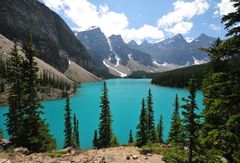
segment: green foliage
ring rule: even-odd
[[[3,131],[0,127],[0,139],[4,138],[3,137]]]
[[[198,108],[196,102],[196,92],[197,90],[196,81],[193,77],[189,82],[189,94],[188,98],[183,98],[183,101],[186,103],[182,106],[183,110],[183,113],[182,111],[183,117],[183,123],[185,127],[186,131],[187,142],[189,151],[189,162],[192,163],[193,151],[196,151],[197,143],[198,145],[197,139],[199,135],[200,127],[200,117],[201,116],[197,115],[196,111]]]
[[[43,113],[42,110],[43,109],[39,95],[39,86],[38,69],[37,64],[35,61],[35,57],[37,56],[36,51],[33,46],[32,41],[31,32],[29,32],[27,42],[23,46],[23,51],[25,54],[25,58],[19,55],[16,43],[13,48],[8,61],[7,60],[8,66],[7,79],[10,84],[10,88],[8,101],[9,105],[9,112],[5,115],[7,115],[7,129],[10,136],[11,140],[16,146],[20,146],[28,148],[32,152],[43,152],[51,150],[56,148],[56,143],[49,131],[47,124],[41,119],[40,115]]]
[[[146,102],[147,100],[147,111],[148,127],[147,132],[148,132],[147,134],[152,143],[154,143],[156,140],[156,135],[155,128],[154,117],[153,102],[152,96],[151,89],[149,89],[147,98]]]
[[[189,81],[192,76],[196,76],[196,78],[197,88],[200,89],[202,84],[202,80],[207,73],[208,64],[201,64],[203,65],[188,66],[190,67],[182,68],[178,69],[160,73],[154,74],[151,83],[153,84],[165,86],[177,87],[184,88],[182,87],[187,87]]]
[[[163,147],[159,146],[159,144],[157,143],[153,144],[150,142],[147,143],[147,144],[140,149],[140,153],[144,155],[146,155],[150,153],[151,154],[157,154],[161,155],[166,151],[168,150],[168,147]]]
[[[74,115],[73,131],[73,134],[74,148],[79,149],[80,148],[80,144],[79,131],[79,124],[75,114]]]
[[[55,76],[54,74],[49,72],[50,71],[45,70],[44,69],[42,73],[40,73],[40,82],[41,86],[50,87],[57,88],[55,89],[60,89],[65,91],[66,89],[66,91],[70,90],[71,86],[71,84],[67,81],[66,80],[59,77],[60,76]]]
[[[4,82],[5,81],[1,80],[0,85],[0,93],[5,92],[5,89]]]
[[[204,102],[205,108],[203,112],[204,117],[203,132],[202,130],[201,140],[203,144],[205,149],[219,151],[224,158],[229,162],[239,162],[240,154],[240,127],[239,129],[240,121],[240,103],[239,99],[240,89],[240,70],[239,66],[237,66],[240,62],[240,55],[239,51],[240,39],[240,27],[236,25],[240,22],[239,12],[240,6],[239,0],[232,0],[237,10],[226,15],[222,17],[222,22],[225,23],[225,27],[228,31],[227,36],[232,36],[224,41],[218,40],[211,48],[207,49],[211,60],[211,70],[208,75],[205,79],[203,84]]]
[[[103,87],[103,94],[101,97],[101,102],[100,106],[101,110],[100,117],[99,130],[98,147],[101,148],[111,147],[112,145],[116,146],[114,145],[118,144],[117,140],[112,131],[112,123],[110,107],[110,103],[108,99],[108,92],[106,84],[106,82],[104,82]]]
[[[119,142],[116,136],[112,135],[111,142],[110,140],[110,145],[111,147],[115,147],[119,146]]]
[[[96,149],[97,149],[99,145],[98,144],[98,134],[96,129],[94,132],[94,137],[92,143],[93,143],[93,147]]]
[[[68,94],[67,95],[66,100],[65,113],[64,118],[65,116],[65,124],[64,135],[65,133],[64,137],[65,135],[64,142],[64,148],[69,147],[74,147],[74,143],[72,129],[71,114],[70,102],[70,98]]]
[[[58,158],[63,157],[63,154],[61,152],[53,151],[55,152],[48,153],[48,156],[52,158]]]
[[[17,44],[15,43],[13,48],[10,54],[9,53],[9,58],[7,61],[8,65],[7,78],[8,83],[10,83],[9,98],[8,96],[9,112],[5,115],[7,116],[6,123],[7,127],[7,131],[10,136],[11,141],[18,146],[22,146],[23,145],[22,138],[24,136],[22,132],[22,127],[24,127],[23,122],[23,117],[25,108],[24,105],[24,100],[23,95],[24,97],[24,91],[23,93],[25,81],[23,71],[24,73],[23,66],[23,57],[19,55],[17,47]]]
[[[233,5],[236,9],[236,11],[223,16],[222,19],[222,23],[226,24],[225,25],[225,29],[229,30],[228,31],[227,36],[239,35],[240,33],[240,27],[237,25],[240,21],[239,11],[240,9],[240,4],[239,0],[231,0],[232,3],[233,1]]]
[[[1,58],[0,59],[0,79],[2,79],[6,78],[6,65],[5,61]]]
[[[170,128],[168,141],[172,144],[179,146],[183,146],[180,144],[182,144],[184,140],[183,140],[181,135],[182,133],[182,129],[181,131],[182,126],[180,117],[179,112],[179,106],[178,95],[176,95],[174,106],[175,107],[174,111],[172,115],[171,122],[171,126]]]
[[[130,130],[128,143],[130,144],[134,142],[132,134],[132,130]]]
[[[163,136],[163,119],[161,114],[160,116],[159,122],[156,132],[157,130],[157,141],[160,143],[164,143]]]
[[[136,141],[136,145],[139,147],[143,146],[147,143],[148,139],[147,134],[148,126],[147,119],[148,121],[147,116],[146,108],[145,104],[145,100],[143,99],[142,99],[142,105],[141,112],[139,120],[140,120],[139,124],[137,126]]]

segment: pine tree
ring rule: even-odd
[[[67,93],[66,99],[65,114],[65,127],[64,131],[65,135],[64,144],[64,148],[71,147],[75,146],[74,145],[73,135],[72,130],[71,113],[70,102],[70,98],[68,94]]]
[[[92,142],[93,144],[93,146],[96,150],[98,147],[98,134],[96,129],[94,132],[94,137]]]
[[[155,126],[154,119],[154,114],[153,105],[152,96],[151,89],[149,89],[147,99],[147,109],[148,117],[147,115],[148,121],[148,136],[151,142],[154,143],[156,140]]]
[[[183,113],[182,111],[183,117],[183,122],[186,128],[188,142],[189,156],[189,160],[188,158],[189,163],[192,163],[193,153],[194,150],[196,150],[198,135],[199,137],[200,124],[200,120],[199,122],[200,116],[196,114],[196,110],[198,109],[196,102],[196,92],[197,90],[196,81],[193,77],[189,82],[189,87],[188,87],[190,95],[189,94],[188,98],[183,98],[183,101],[186,103],[182,106],[183,110]]]
[[[132,130],[130,130],[128,143],[130,144],[134,142],[132,134]]]
[[[23,84],[23,58],[19,55],[17,47],[17,44],[15,43],[10,55],[9,59],[7,60],[8,64],[8,66],[7,81],[11,84],[10,87],[9,95],[8,99],[9,107],[9,112],[6,114],[7,118],[7,124],[6,122],[8,134],[10,135],[10,137],[11,141],[18,146],[22,145],[21,142],[22,142],[21,138],[21,134],[20,130],[23,125],[20,125],[22,122],[24,108],[23,103],[23,91],[22,91],[24,87]]]
[[[159,122],[157,130],[158,139],[159,143],[164,143],[163,138],[163,119],[161,114],[160,117]]]
[[[80,144],[79,133],[79,126],[77,118],[76,119],[76,114],[74,114],[74,124],[73,131],[74,145],[75,148],[78,149],[80,148]]]
[[[110,103],[108,99],[108,92],[106,84],[106,82],[104,82],[103,87],[103,94],[101,97],[101,102],[100,106],[101,110],[100,116],[99,133],[99,137],[98,142],[99,148],[104,148],[112,146],[113,141],[112,141],[115,136],[114,135],[112,132],[112,123],[110,107]]]
[[[3,92],[5,92],[4,82],[3,79],[0,83],[0,93]]]
[[[31,32],[28,32],[27,42],[23,46],[23,51],[26,58],[23,62],[24,86],[23,94],[24,94],[24,98],[23,103],[24,107],[23,112],[24,110],[23,128],[24,128],[21,132],[25,134],[23,140],[23,146],[27,147],[30,151],[37,152],[42,152],[54,149],[56,145],[55,141],[52,136],[49,132],[48,126],[43,119],[41,119],[40,115],[43,114],[43,107],[41,104],[41,100],[39,94],[40,87],[39,84],[38,68],[36,63],[35,58],[37,54],[32,42],[32,36]]]
[[[208,75],[205,79],[203,83],[204,104],[205,106],[203,113],[204,117],[203,129],[201,137],[202,141],[205,146],[205,149],[212,150],[216,150],[220,152],[222,156],[226,158],[229,163],[239,162],[240,158],[240,126],[240,100],[239,102],[240,87],[239,82],[240,84],[240,67],[238,66],[240,62],[240,55],[239,51],[240,39],[240,29],[238,25],[236,25],[240,23],[239,10],[240,12],[240,5],[239,0],[231,0],[233,3],[236,10],[222,17],[222,23],[224,23],[225,27],[228,31],[227,35],[229,38],[225,40],[220,42],[216,42],[211,48],[206,49],[210,57],[210,70]]]
[[[140,121],[137,127],[136,140],[136,144],[138,147],[142,147],[142,146],[146,145],[147,141],[148,143],[148,138],[147,133],[148,129],[147,116],[145,105],[145,101],[146,100],[142,99],[142,105],[140,117],[139,119]]]
[[[172,115],[171,122],[171,127],[169,133],[169,137],[168,141],[173,144],[176,145],[180,145],[181,141],[182,141],[181,138],[181,120],[179,114],[179,106],[178,95],[176,95],[174,107],[175,107],[174,111]]]
[[[3,131],[0,127],[0,139],[4,138],[3,137]]]

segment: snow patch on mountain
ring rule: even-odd
[[[110,46],[110,51],[113,53],[116,60],[117,61],[115,67],[119,66],[120,64],[120,60],[121,60],[117,53],[116,53],[112,47],[110,39],[108,37],[107,41],[108,39],[109,48]],[[112,57],[109,57],[109,62],[111,58]]]
[[[107,64],[108,63],[104,60],[103,59],[103,63],[107,68],[111,69],[121,75],[119,76],[121,77],[125,77],[128,75],[120,71],[116,68],[115,69],[116,66],[113,67]]]
[[[193,55],[194,65],[197,65],[207,63],[207,60],[205,59],[200,60],[196,59]]]

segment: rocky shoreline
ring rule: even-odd
[[[74,150],[70,148],[67,148],[59,151],[55,151],[51,153],[33,153],[29,155],[25,154],[26,150],[19,148],[12,153],[8,153],[4,151],[0,152],[0,163],[56,163],[123,163],[127,162],[132,163],[138,162],[153,163],[164,163],[164,161],[162,161],[162,155],[152,154],[143,155],[139,153],[140,149],[136,147],[126,147],[120,146],[118,147],[108,148],[104,149],[100,149],[78,150]]]

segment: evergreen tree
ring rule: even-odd
[[[114,134],[111,139],[111,144],[110,142],[111,146],[115,147],[119,146],[119,142],[116,136]]]
[[[163,119],[161,114],[160,117],[159,122],[157,130],[158,139],[159,143],[164,143],[163,138]]]
[[[182,111],[183,117],[183,122],[186,128],[187,138],[188,142],[189,156],[189,160],[188,158],[189,163],[192,163],[193,153],[194,150],[196,150],[198,135],[199,137],[200,124],[199,120],[200,116],[195,113],[197,112],[195,112],[198,108],[196,102],[196,92],[197,90],[196,81],[193,77],[189,82],[189,90],[190,96],[189,94],[188,98],[183,98],[183,101],[186,103],[182,106],[183,110],[183,113]]]
[[[140,121],[137,127],[136,140],[136,144],[138,147],[142,147],[142,146],[146,145],[146,144],[148,141],[147,133],[148,129],[147,116],[145,105],[145,101],[146,100],[142,99],[142,105],[140,117],[139,119]]]
[[[128,143],[130,144],[134,142],[132,134],[132,130],[130,130]]]
[[[100,116],[99,133],[99,137],[98,142],[99,148],[104,148],[112,146],[113,138],[115,137],[112,132],[112,123],[110,107],[110,103],[108,99],[108,92],[106,84],[106,82],[104,82],[103,87],[103,94],[101,97],[101,102],[100,106],[101,110]]]
[[[23,131],[24,126],[23,124],[24,110],[25,112],[24,101],[24,94],[23,89],[24,91],[24,85],[23,62],[23,57],[18,53],[17,44],[15,43],[13,48],[7,61],[8,65],[7,78],[8,83],[10,83],[10,87],[8,99],[9,108],[9,112],[6,114],[7,118],[6,123],[7,127],[7,131],[10,136],[10,140],[17,146],[24,146],[25,134]]]
[[[3,79],[0,83],[0,93],[5,91],[4,83]]]
[[[96,129],[94,132],[94,137],[92,142],[93,144],[93,146],[96,150],[98,147],[98,134]]]
[[[4,138],[3,137],[3,131],[0,127],[0,139]]]
[[[74,143],[74,147],[78,149],[80,148],[80,144],[79,133],[79,126],[78,121],[76,117],[76,114],[74,114],[74,122],[73,133]]]
[[[238,25],[237,25],[240,21],[239,13],[240,7],[239,0],[232,0],[236,9],[236,10],[228,14],[223,16],[222,21],[225,25],[225,27],[228,31],[227,36],[231,36],[227,40],[219,42],[215,42],[213,46],[205,50],[209,53],[211,61],[210,60],[211,65],[210,70],[208,75],[205,79],[203,83],[203,87],[204,101],[205,108],[203,112],[204,118],[203,130],[201,135],[202,141],[206,149],[212,150],[213,149],[218,151],[226,158],[229,163],[239,162],[240,158],[240,115],[240,100],[239,102],[240,87],[239,82],[240,84],[240,67],[236,65],[240,64],[240,55],[239,51],[240,39],[240,29]]]
[[[151,142],[154,143],[156,140],[155,125],[154,120],[154,116],[153,103],[151,89],[149,89],[147,99],[147,109],[148,117],[147,115],[148,121],[148,136]]]
[[[66,99],[65,114],[65,127],[64,131],[65,135],[64,144],[64,148],[69,147],[73,147],[74,145],[73,135],[72,130],[71,113],[70,102],[70,98],[68,94],[67,93]]]
[[[176,95],[174,106],[175,107],[174,111],[172,115],[171,121],[171,125],[169,133],[169,137],[168,141],[173,144],[178,145],[180,144],[182,140],[181,139],[181,120],[179,114],[179,106],[178,95]]]
[[[36,63],[35,58],[37,54],[32,42],[32,36],[31,32],[28,32],[28,36],[27,41],[23,46],[23,50],[26,59],[23,62],[24,88],[23,92],[24,96],[23,104],[24,108],[23,130],[20,132],[24,133],[23,146],[27,147],[30,151],[37,152],[42,152],[54,149],[56,145],[55,141],[50,133],[49,135],[49,130],[47,125],[43,119],[39,116],[43,113],[42,111],[43,107],[41,104],[41,100],[39,94],[40,87],[39,85],[38,68]]]

